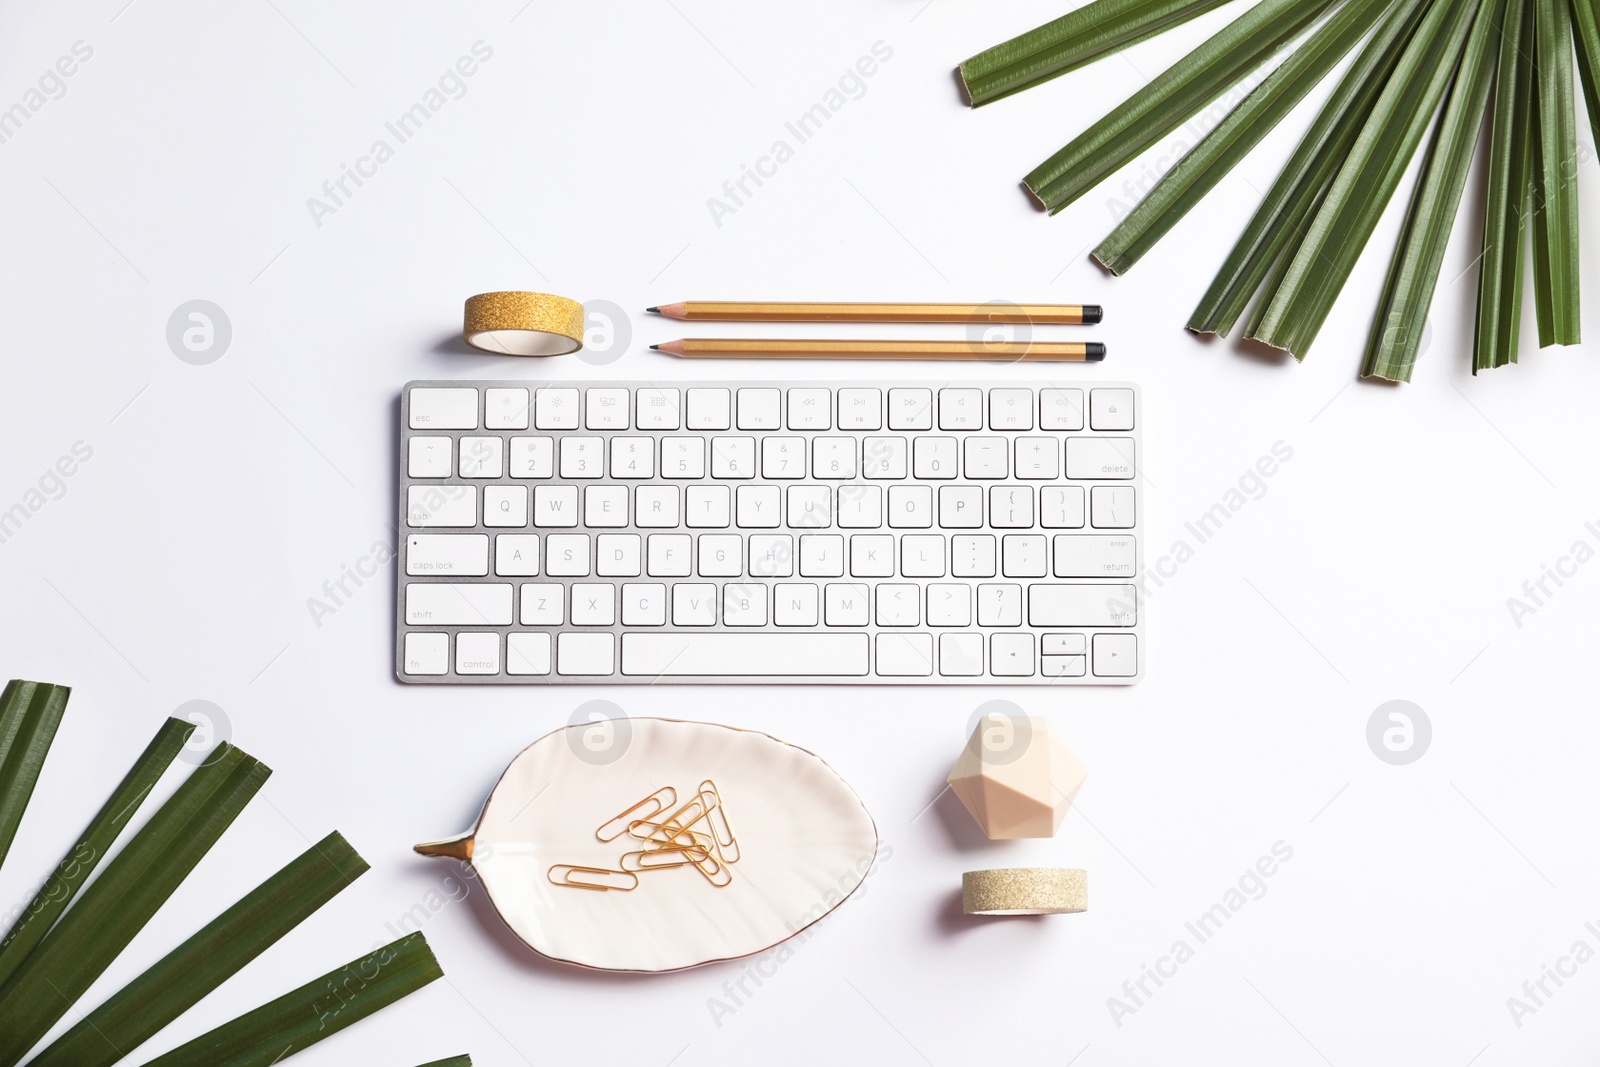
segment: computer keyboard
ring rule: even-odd
[[[1127,383],[1069,385],[1012,380],[977,383],[799,382],[566,383],[419,381],[406,385],[401,404],[396,670],[400,681],[415,683],[567,683],[1130,684],[1145,667],[1136,579],[1140,572],[1140,398]]]

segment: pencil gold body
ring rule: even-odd
[[[740,302],[680,302],[647,309],[669,318],[691,321],[790,322],[962,323],[1057,325],[1077,325],[1099,323],[1103,316],[1101,307],[1093,305],[1030,305],[1001,302],[975,304]]]
[[[650,346],[657,350],[685,358],[857,359],[862,360],[944,360],[1058,362],[1095,362],[1104,358],[1104,344],[1076,342],[1002,342],[917,340],[694,338],[688,338]]]

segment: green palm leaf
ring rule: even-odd
[[[1169,173],[1154,188],[1092,254],[1113,274],[1125,273],[1268,134],[1294,108],[1371,29],[1390,5],[1390,0],[1349,0]]]
[[[975,108],[1041,83],[1144,40],[1220,6],[1229,0],[1096,0],[1070,13],[972,57],[961,64],[957,71],[971,106]]]
[[[1299,360],[1305,357],[1425,133],[1441,99],[1452,80],[1479,4],[1474,0],[1434,4],[1426,14],[1327,195],[1253,337],[1275,347],[1287,349]]]
[[[1533,214],[1535,303],[1541,346],[1577,344],[1581,340],[1579,277],[1576,116],[1572,64],[1573,27],[1567,0],[1534,0],[1535,51],[1534,94],[1537,136],[1534,140],[1535,209]]]
[[[1298,244],[1367,116],[1400,58],[1430,0],[1402,0],[1390,12],[1330,96],[1262,202],[1189,320],[1188,329],[1201,334],[1229,334],[1253,297],[1273,273],[1265,292],[1270,297],[1289,262],[1283,251]]]
[[[1335,0],[1263,0],[1161,75],[1034,170],[1023,180],[1026,187],[1052,214],[1058,212],[1169,133],[1262,64],[1314,21]]]
[[[1521,316],[1525,214],[1531,170],[1534,77],[1531,42],[1534,32],[1534,12],[1531,0],[1508,0],[1498,61],[1490,145],[1488,188],[1479,283],[1474,360],[1474,372],[1517,362]]]
[[[1383,299],[1374,322],[1362,375],[1393,381],[1409,381],[1421,341],[1443,258],[1476,147],[1490,93],[1506,0],[1485,0],[1477,15],[1447,103],[1435,131],[1387,279]]]
[[[1571,12],[1577,49],[1577,64],[1595,143],[1600,146],[1600,80],[1600,17],[1595,0],[1571,0]]]
[[[421,933],[413,933],[308,983],[149,1062],[145,1067],[269,1067],[356,1023],[443,976],[442,970]]]
[[[67,687],[14,679],[7,684],[0,698],[0,866],[8,853],[63,715],[71,691]]]

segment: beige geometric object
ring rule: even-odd
[[[947,782],[990,839],[1042,838],[1054,836],[1087,776],[1085,768],[1052,729],[1046,718],[995,712],[981,717]]]

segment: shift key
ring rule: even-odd
[[[1071,627],[1132,627],[1137,621],[1137,590],[1133,584],[1031,584],[1029,588],[1029,622],[1030,626]]]

